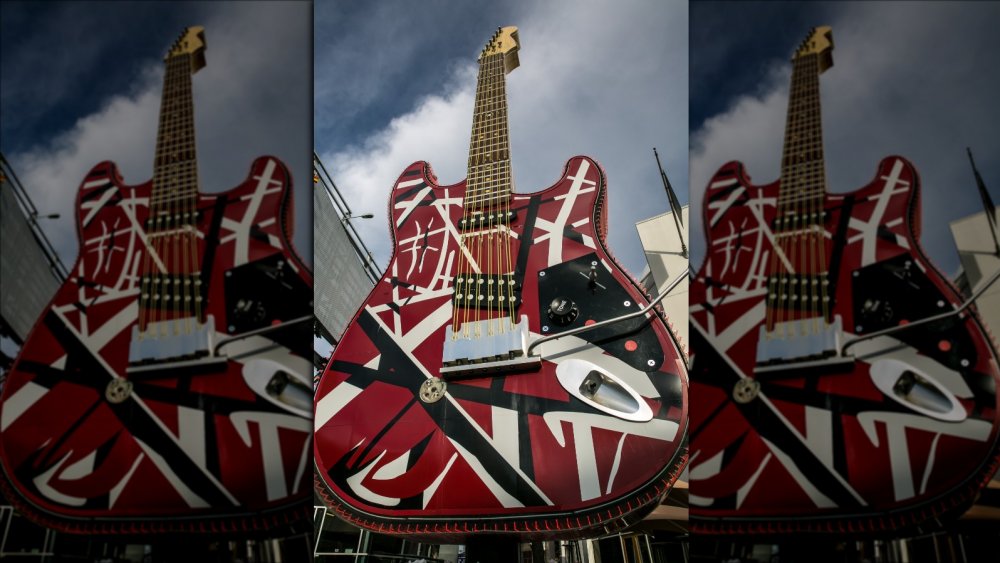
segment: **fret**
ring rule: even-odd
[[[481,58],[474,109],[472,132],[470,142],[466,193],[463,201],[467,218],[471,219],[471,214],[489,207],[507,205],[511,192],[510,154],[503,54],[485,55]]]
[[[154,164],[153,190],[150,197],[150,207],[168,206],[173,207],[195,206],[197,199],[197,171],[195,145],[193,100],[191,84],[192,62],[190,54],[170,56],[167,60],[160,111],[160,118]]]
[[[819,59],[816,54],[797,56],[794,61],[786,122],[785,141],[782,158],[781,177],[778,200],[779,208],[814,204],[826,194],[820,103],[819,98]]]

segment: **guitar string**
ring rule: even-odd
[[[171,324],[177,323],[166,322],[170,318],[176,318],[171,312],[171,296],[173,289],[173,277],[171,273],[176,270],[176,260],[172,261],[173,255],[173,239],[174,217],[176,202],[176,186],[173,181],[172,174],[181,158],[182,147],[179,139],[172,139],[168,148],[169,152],[163,180],[165,191],[161,191],[161,196],[166,198],[166,208],[164,216],[165,229],[160,234],[163,244],[164,254],[162,258],[165,270],[161,289],[162,325],[163,336],[169,336]],[[170,103],[172,112],[172,118],[178,129],[184,126],[183,105],[179,86],[183,79],[180,74],[180,67],[184,57],[177,57],[174,61],[175,66]]]
[[[462,312],[462,337],[468,339],[470,335],[468,320],[470,295],[472,291],[471,287],[473,276],[471,261],[471,241],[473,230],[473,209],[475,205],[475,194],[479,180],[480,168],[477,158],[477,153],[479,149],[479,139],[484,114],[483,101],[485,94],[486,70],[488,66],[488,61],[485,54],[481,57],[479,74],[477,78],[477,89],[469,159],[469,174],[471,181],[467,183],[467,187],[463,205],[463,218],[465,222],[465,232],[460,234],[460,241],[462,253],[462,258],[465,264],[464,281],[464,288],[459,296]]]
[[[467,290],[466,275],[467,262],[465,240],[466,236],[465,229],[460,227],[457,233],[458,246],[457,250],[458,256],[454,286],[455,297],[453,301],[452,330],[452,340],[456,342],[459,338],[459,330],[460,326],[459,319]],[[482,69],[482,61],[480,61],[480,70],[477,77],[477,93],[474,102],[474,110],[473,121],[471,129],[470,152],[468,160],[468,168],[469,172],[463,197],[462,212],[463,225],[468,225],[468,214],[467,207],[470,193],[475,181],[475,175],[473,163],[473,157],[477,126],[479,101],[483,78]]]
[[[492,249],[497,243],[499,238],[496,233],[500,226],[497,196],[502,198],[505,178],[504,171],[506,164],[506,156],[503,152],[501,133],[502,126],[504,122],[504,97],[503,89],[505,72],[502,54],[497,54],[495,73],[492,90],[493,110],[496,117],[490,141],[496,158],[497,164],[494,177],[491,181],[492,188],[489,201],[488,240],[490,272],[487,280],[489,332],[493,336],[503,324],[496,321],[499,315],[499,288],[496,296],[494,296],[494,287],[502,277],[502,270],[498,259],[495,264]],[[495,324],[498,328],[494,331]],[[497,255],[499,258],[499,247]]]
[[[798,97],[801,76],[799,71],[801,58],[793,62],[792,85],[786,121],[786,149],[783,154],[782,175],[779,185],[778,204],[778,248],[788,262],[781,264],[777,283],[778,289],[776,317],[777,336],[784,339],[786,326],[784,322],[787,294],[787,282],[790,271],[791,259],[789,245],[788,215],[790,203],[788,195],[794,184],[794,171],[795,151],[794,142],[798,117],[798,109],[794,103]]]
[[[479,267],[480,273],[474,278],[475,282],[471,292],[475,318],[474,327],[474,335],[477,340],[481,337],[480,323],[481,309],[479,302],[480,288],[486,270],[482,261],[482,232],[484,199],[479,192],[475,201],[473,215],[476,219],[474,232],[475,262]],[[492,115],[492,108],[490,96],[490,89],[492,85],[492,57],[488,61],[486,92],[486,106],[488,110],[487,116]],[[487,158],[489,172],[485,184],[476,187],[478,191],[488,190],[489,181],[492,175],[492,169],[493,163]],[[488,154],[488,137],[487,140],[487,156]],[[488,131],[484,134],[488,135]]]
[[[829,317],[829,306],[830,302],[828,273],[826,269],[826,247],[824,223],[824,208],[826,184],[825,173],[825,156],[821,141],[818,146],[819,156],[819,167],[818,174],[820,181],[821,192],[819,199],[819,227],[817,231],[817,239],[819,264],[818,281],[819,307],[822,311],[823,324],[831,324],[833,319]],[[822,137],[821,102],[817,83],[816,90],[816,102],[817,124],[816,131],[820,141]],[[819,66],[819,60],[817,55],[816,60],[817,69],[816,73],[818,82]]]
[[[804,150],[802,130],[808,119],[808,110],[805,106],[803,95],[803,83],[804,77],[800,76],[799,79],[795,126],[798,133],[793,151],[791,168],[795,190],[793,194],[791,223],[792,229],[788,237],[790,249],[789,263],[791,267],[786,277],[788,281],[788,293],[786,305],[788,312],[788,319],[787,326],[791,337],[797,336],[796,321],[800,315],[799,288],[799,275],[801,271],[799,258],[801,219],[801,207],[805,196],[804,179],[808,158]]]
[[[498,84],[503,77],[502,55],[496,53],[491,64],[489,92],[490,126],[486,136],[490,165],[489,180],[485,187],[485,193],[482,199],[481,214],[479,218],[480,228],[479,241],[480,255],[476,258],[481,267],[482,275],[476,283],[486,288],[476,288],[477,301],[483,300],[484,290],[488,292],[490,285],[490,280],[496,273],[492,265],[492,260],[490,251],[492,226],[489,217],[495,204],[494,200],[498,186],[502,165],[496,141],[497,123],[500,118],[498,96],[499,89]],[[480,324],[479,320],[483,307],[477,302],[477,337],[479,337]],[[484,242],[487,247],[487,260],[483,263],[481,253]],[[492,315],[491,303],[486,303],[487,309],[485,315],[488,320]],[[491,332],[488,327],[487,334]],[[486,228],[482,230],[484,223]]]
[[[476,147],[475,158],[470,155],[470,159],[474,159],[477,175],[476,181],[473,187],[472,204],[466,221],[470,250],[470,271],[467,295],[467,303],[465,314],[465,328],[464,333],[468,338],[473,339],[478,337],[478,325],[473,329],[469,321],[473,314],[471,310],[475,305],[474,301],[478,287],[479,276],[475,274],[476,265],[480,271],[483,271],[475,251],[478,241],[478,231],[477,218],[481,199],[479,195],[482,189],[483,177],[483,171],[488,169],[488,165],[484,163],[483,144],[483,118],[480,117],[478,131],[475,138]],[[478,102],[480,106],[481,116],[488,116],[488,99],[489,73],[491,58],[484,56],[485,69],[483,71],[483,96]]]
[[[811,186],[813,193],[809,201],[809,228],[807,242],[809,253],[809,310],[812,321],[811,325],[815,332],[819,333],[821,327],[817,320],[817,316],[819,304],[817,290],[819,289],[816,282],[818,273],[816,269],[817,255],[822,249],[816,247],[817,222],[818,218],[817,197],[822,197],[817,193],[818,181],[815,170],[810,171]],[[815,151],[817,146],[815,137],[810,143],[809,152]],[[819,116],[818,108],[813,107],[812,112],[812,118],[818,120]],[[818,65],[815,70],[818,74]],[[807,331],[809,325],[807,321]]]
[[[779,184],[778,203],[778,216],[777,229],[779,234],[778,239],[778,246],[775,250],[776,254],[779,250],[787,259],[787,244],[785,236],[787,220],[787,202],[784,196],[788,189],[787,185],[791,182],[788,167],[790,155],[786,152],[783,156],[782,177]],[[776,319],[775,324],[778,337],[784,337],[783,312],[785,285],[786,276],[784,274],[785,266],[781,263],[777,284],[777,292]],[[795,108],[789,104],[786,120],[786,135],[792,135],[795,112]],[[794,90],[795,84],[795,73],[793,67],[793,77],[792,82]],[[782,185],[787,187],[781,190]],[[785,140],[790,142],[790,137]]]
[[[801,284],[798,278],[803,277],[801,263],[798,254],[798,249],[802,246],[800,237],[802,224],[801,210],[807,196],[806,184],[809,167],[809,156],[807,152],[809,139],[805,129],[810,116],[806,97],[808,93],[803,83],[809,78],[804,76],[800,78],[800,92],[797,102],[798,106],[796,126],[799,132],[796,145],[795,166],[796,189],[794,205],[796,210],[795,214],[793,239],[795,256],[791,260],[796,273],[791,278],[792,289],[790,319],[790,331],[794,337],[797,332],[795,320],[802,317],[800,295],[801,297]]]
[[[799,244],[802,248],[802,260],[799,269],[802,273],[799,277],[797,307],[801,331],[804,336],[810,333],[809,320],[812,303],[809,299],[808,289],[812,287],[813,272],[810,270],[808,256],[811,252],[811,240],[808,234],[811,230],[811,219],[809,215],[811,208],[813,195],[811,183],[813,179],[813,142],[812,130],[802,147],[803,161],[801,174],[801,199],[799,206],[802,210],[803,215],[800,221],[798,240]],[[810,89],[803,105],[803,121],[807,124],[812,123],[814,113],[810,102],[812,93]],[[810,74],[813,66],[810,65]],[[811,81],[812,77],[806,78]]]

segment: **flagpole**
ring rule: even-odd
[[[667,193],[668,199],[674,219],[682,249],[682,256],[687,258],[688,256],[683,229],[683,224],[682,209],[667,176],[664,171],[656,149],[654,146],[653,150],[664,187]]]

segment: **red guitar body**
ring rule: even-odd
[[[845,351],[846,358],[814,357],[789,367],[761,365],[762,326],[765,322],[768,264],[775,251],[774,230],[779,183],[755,187],[740,164],[732,161],[718,171],[707,188],[703,215],[708,243],[706,258],[691,285],[692,412],[691,513],[693,526],[703,532],[747,533],[876,531],[920,524],[966,507],[997,468],[998,429],[997,364],[995,353],[974,311],[855,343]],[[839,350],[850,339],[955,309],[964,299],[930,262],[919,247],[920,219],[918,174],[907,160],[894,156],[883,160],[872,183],[853,193],[825,194],[822,233]],[[805,271],[804,257],[787,256],[797,271]],[[738,396],[752,385],[759,385],[757,393]]]
[[[284,527],[308,517],[310,429],[310,409],[291,406],[280,395],[295,377],[304,378],[307,394],[311,368],[310,323],[280,324],[311,313],[311,273],[291,249],[292,209],[291,176],[283,164],[272,156],[256,159],[247,180],[235,190],[197,197],[197,261],[204,298],[203,318],[216,349],[216,356],[147,363],[137,372],[129,362],[138,317],[141,270],[145,257],[151,183],[126,187],[114,165],[107,161],[92,168],[77,195],[78,258],[69,275],[28,337],[3,386],[0,440],[3,491],[15,506],[41,524],[71,532],[108,533],[199,532],[240,533]],[[278,326],[275,330],[246,335],[249,331]],[[247,337],[226,343],[222,339],[241,335]]]
[[[388,203],[395,249],[390,264],[337,346],[316,391],[315,467],[318,492],[345,520],[376,532],[456,542],[475,532],[501,533],[524,538],[569,538],[617,529],[636,522],[660,501],[673,483],[685,457],[687,425],[687,371],[673,335],[657,314],[541,344],[541,367],[524,372],[448,379],[445,395],[434,403],[422,400],[422,384],[441,373],[446,335],[453,322],[452,296],[458,274],[459,229],[466,183],[439,187],[426,162],[416,162],[399,177]],[[598,164],[589,158],[575,157],[568,162],[562,179],[544,192],[511,195],[512,266],[519,301],[518,318],[525,319],[533,339],[636,310],[647,300],[629,277],[605,250],[605,177]],[[600,411],[567,391],[558,378],[576,362],[613,373],[649,408],[651,420],[637,423]],[[541,312],[557,293],[579,304],[579,316],[566,326],[556,326]],[[498,265],[480,260],[483,274],[493,274]],[[597,284],[587,286],[592,264]],[[498,318],[496,310],[480,318]]]

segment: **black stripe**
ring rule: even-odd
[[[836,232],[833,234],[832,243],[831,259],[829,271],[829,294],[831,298],[830,305],[831,312],[836,306],[837,287],[841,265],[845,248],[847,243],[847,232],[852,210],[854,203],[854,195],[846,195],[840,208],[840,215]]]
[[[534,242],[531,236],[537,217],[540,200],[537,196],[532,196],[527,204],[524,223],[521,232],[521,239],[515,269],[516,277],[523,279],[526,274],[527,261],[530,249]]]
[[[731,369],[715,348],[704,337],[698,329],[692,332],[691,348],[698,351],[696,368],[692,370],[692,377],[701,377],[701,383],[717,387],[727,394],[728,404],[737,408],[753,430],[762,438],[768,440],[793,460],[802,473],[816,489],[842,508],[851,508],[860,507],[859,503],[847,488],[838,480],[815,454],[789,429],[778,415],[759,398],[745,404],[737,403],[728,397],[736,383],[740,380],[740,376]]]

